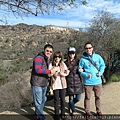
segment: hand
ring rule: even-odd
[[[69,74],[70,70],[69,71],[68,69],[64,71],[65,74]]]
[[[88,78],[92,78],[92,74],[89,73],[88,76]]]
[[[79,72],[83,72],[84,71],[81,67],[79,70]]]
[[[71,73],[70,72],[70,70],[67,70],[67,74]]]
[[[96,74],[98,78],[99,76],[100,78],[100,72],[99,72]]]
[[[56,72],[56,68],[54,66],[51,70],[51,74],[55,74]]]

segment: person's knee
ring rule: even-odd
[[[70,98],[69,103],[73,103],[73,99],[71,99]]]
[[[77,96],[76,97],[74,101],[76,102],[79,102],[81,98],[81,95],[79,95]]]
[[[95,99],[99,100],[97,99],[100,99],[100,96],[97,96],[96,94]]]
[[[36,98],[36,102],[37,106],[41,105],[42,103],[42,98]]]
[[[47,97],[45,96],[42,101],[43,101],[44,104],[47,100]]]

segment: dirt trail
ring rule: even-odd
[[[103,86],[102,97],[101,95],[102,101],[102,112],[105,114],[120,114],[120,82],[114,82]],[[5,111],[1,113],[0,114],[7,114],[5,115],[12,114],[21,114],[19,115],[26,114],[32,114],[33,116],[34,112],[34,107],[26,107],[24,108],[23,108],[19,110],[17,109],[18,110],[9,111]],[[48,114],[53,114],[54,112],[53,104],[53,100],[46,102],[44,110],[44,113],[50,115]],[[81,114],[84,113],[84,92],[82,95],[81,101],[78,103],[76,105],[77,112]],[[92,95],[91,104],[91,112],[95,113],[96,111],[95,112],[94,98],[94,94]],[[68,103],[68,95],[66,98],[66,102]],[[66,114],[68,114],[67,111],[67,104],[66,107]]]

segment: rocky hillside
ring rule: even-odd
[[[78,44],[76,41],[80,40],[80,38],[81,32],[74,29],[64,27],[52,26],[43,26],[45,27],[35,25],[17,24],[19,25],[12,26],[6,25],[8,26],[0,26],[0,92],[0,107],[1,105],[0,110],[11,109],[16,107],[20,107],[24,104],[27,103],[27,104],[31,103],[32,98],[31,97],[30,84],[29,86],[30,73],[32,64],[32,60],[35,55],[39,52],[43,50],[43,46],[48,42],[52,43],[55,49],[56,50],[60,50],[62,51],[64,56],[66,56],[67,50],[67,49],[70,45],[74,45],[76,42],[78,46],[81,46],[82,44],[78,42]]]
[[[80,34],[81,32],[74,29],[62,27],[52,26],[43,26],[45,27],[35,25],[17,24],[19,25],[11,26],[0,26],[0,50],[2,53],[0,56],[3,59],[8,59],[6,60],[14,59],[18,59],[20,55],[20,59],[23,54],[25,55],[22,57],[33,57],[38,51],[42,50],[43,46],[44,45],[49,42],[52,43],[56,50],[60,50],[60,49],[64,52],[65,49],[69,46],[70,42],[74,42],[80,40]]]

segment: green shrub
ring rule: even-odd
[[[6,81],[6,75],[5,74],[1,74],[0,77],[0,85],[4,84]]]
[[[111,76],[108,81],[109,82],[119,82],[120,80],[120,74],[115,74],[111,75]]]

